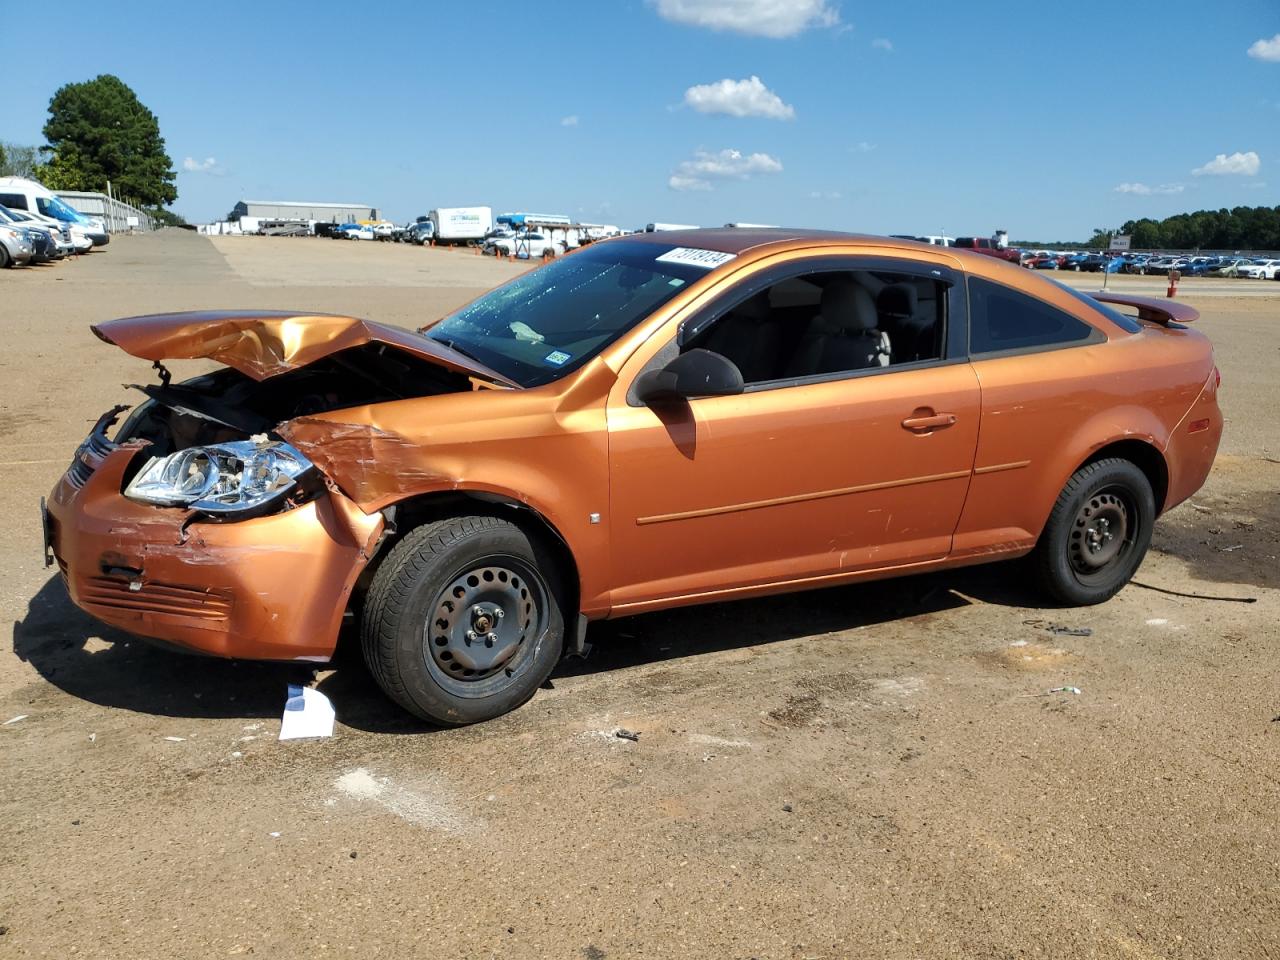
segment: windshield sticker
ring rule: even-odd
[[[556,350],[549,354],[544,358],[544,362],[557,366],[562,365],[571,359],[571,355],[563,351]]]
[[[734,254],[702,249],[677,247],[657,257],[656,262],[677,263],[700,267],[708,270],[713,269],[735,258]]]

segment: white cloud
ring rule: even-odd
[[[1245,153],[1237,152],[1231,155],[1221,154],[1216,155],[1214,159],[1202,166],[1191,171],[1193,175],[1235,175],[1252,176],[1258,173],[1260,166],[1260,157],[1256,152],[1250,151]]]
[[[1268,62],[1280,62],[1280,33],[1269,39],[1259,39],[1249,47],[1247,52],[1249,57]]]
[[[894,52],[894,47],[891,41],[886,38],[874,38],[871,44],[873,48],[882,50],[886,52]]]
[[[1114,188],[1115,192],[1144,196],[1153,195],[1171,195],[1183,193],[1186,185],[1178,184],[1164,184],[1152,186],[1139,182],[1128,182],[1120,184]]]
[[[214,157],[208,157],[202,160],[198,160],[189,156],[184,159],[182,164],[184,171],[192,173],[198,173],[220,175],[224,172],[222,168]]]
[[[669,178],[668,184],[671,189],[680,191],[711,190],[713,181],[732,179],[746,180],[757,174],[771,174],[781,172],[783,168],[780,161],[765,153],[744,154],[735,149],[725,149],[715,153],[703,150],[696,151],[693,158],[682,162]]]
[[[758,76],[753,75],[749,79],[739,80],[724,79],[712,84],[695,85],[685,90],[684,103],[701,113],[722,113],[737,117],[755,116],[781,120],[794,119],[795,110],[762,82]]]
[[[650,0],[660,17],[673,22],[721,31],[729,31],[777,39],[794,36],[812,27],[833,27],[839,23],[838,9],[828,0]]]
[[[560,121],[560,125],[566,127],[575,127],[579,125],[579,118],[576,114],[563,117]]]
[[[838,191],[831,191],[825,192],[816,190],[809,193],[809,198],[816,200],[838,200],[842,198],[842,194]]]
[[[874,151],[878,145],[865,141],[860,141],[849,148],[850,153],[868,153]]]

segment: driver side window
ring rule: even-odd
[[[946,310],[946,284],[923,275],[869,270],[825,271],[788,277],[746,297],[732,298],[708,317],[695,320],[680,352],[701,348],[721,354],[737,366],[747,387],[817,377],[832,376],[939,360],[943,355]]]

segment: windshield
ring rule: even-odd
[[[493,291],[424,331],[428,337],[468,355],[526,388],[547,383],[582,365],[708,270],[686,262],[664,262],[657,259],[675,248],[651,243],[616,241],[592,246],[534,270]]]
[[[79,222],[83,219],[80,214],[58,198],[54,197],[36,197],[37,208],[43,215],[53,217],[60,220],[70,222]]]

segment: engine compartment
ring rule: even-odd
[[[167,369],[157,362],[161,384],[130,384],[150,399],[136,407],[116,433],[115,443],[141,439],[151,443],[150,455],[160,457],[191,447],[248,439],[259,434],[273,435],[275,426],[297,417],[368,404],[470,391],[475,388],[469,377],[381,343],[370,342],[322,358],[307,366],[259,381],[229,367],[173,384]]]

